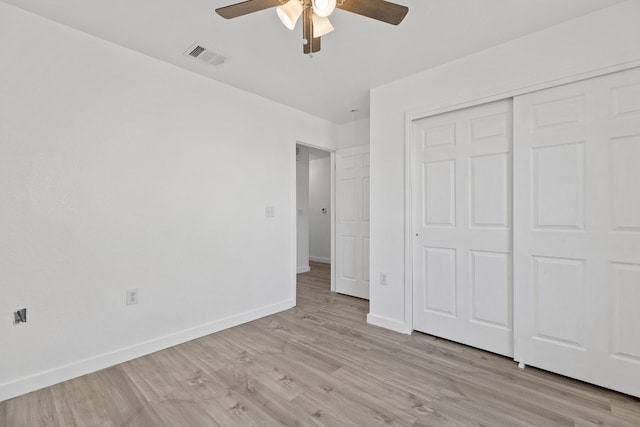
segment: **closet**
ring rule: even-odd
[[[414,329],[509,356],[521,362],[640,397],[640,69],[634,69],[517,96],[512,99],[412,121],[411,131],[411,160],[413,324]]]

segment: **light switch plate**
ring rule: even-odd
[[[387,274],[382,272],[381,271],[379,281],[380,285],[385,286],[389,285],[388,284],[388,281]]]

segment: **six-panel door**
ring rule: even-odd
[[[512,324],[512,276],[511,241],[512,217],[511,174],[512,116],[510,99],[414,121],[412,125],[412,169],[413,255],[412,277],[413,285],[413,329],[509,356],[513,355]]]
[[[514,105],[514,183],[515,241],[514,245],[515,321],[515,360],[627,393],[640,396],[640,70],[636,69],[516,97]]]
[[[336,154],[336,197],[337,201],[336,224],[337,228],[336,255],[336,292],[361,298],[369,299],[369,166],[369,146],[339,150]]]

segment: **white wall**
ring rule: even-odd
[[[331,259],[331,194],[330,157],[323,158],[311,159],[309,162],[309,258],[314,261],[330,263]],[[324,207],[325,213],[321,212]]]
[[[370,142],[370,119],[368,118],[346,123],[338,126],[337,133],[337,149],[343,149],[364,145],[368,146]]]
[[[333,124],[180,69],[41,18],[0,1],[0,400],[104,367],[293,306],[295,291],[294,141],[298,140],[333,150],[337,131]],[[13,326],[13,310],[27,307],[29,323]],[[139,288],[139,305],[125,306],[125,289]],[[276,206],[276,218],[265,219],[266,205]]]
[[[296,176],[297,182],[296,186],[297,230],[297,273],[302,273],[310,271],[309,262],[309,165],[309,150],[306,146],[298,145],[296,159]]]
[[[411,331],[409,278],[406,273],[405,240],[405,136],[406,124],[412,116],[437,112],[525,92],[552,84],[558,84],[614,69],[640,64],[640,2],[632,0],[487,50],[373,90],[371,97],[371,278],[377,278],[381,272],[387,272],[388,286],[383,286],[372,280],[371,290],[369,322],[403,332]]]

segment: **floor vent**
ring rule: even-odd
[[[208,64],[216,66],[224,64],[227,58],[220,54],[214,52],[197,43],[188,48],[184,55],[192,57],[201,61]]]

